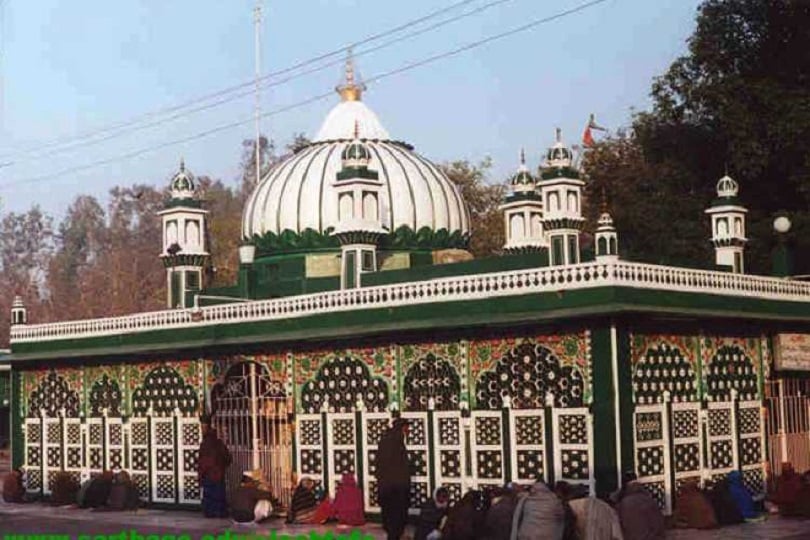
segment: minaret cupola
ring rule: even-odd
[[[747,241],[745,220],[747,209],[742,206],[738,198],[739,190],[739,184],[726,174],[716,184],[717,197],[705,212],[710,216],[712,232],[711,241],[715,249],[715,262],[717,266],[729,268],[733,273],[744,273],[744,247]]]
[[[158,213],[162,221],[162,250],[160,256],[167,271],[167,306],[171,309],[188,307],[188,293],[200,290],[203,286],[203,270],[208,259],[206,227],[207,211],[202,209],[197,194],[194,176],[186,168],[182,159],[178,172],[172,177],[169,187],[170,197],[162,211]]]
[[[547,151],[544,165],[541,169],[540,178],[537,183],[541,194],[543,209],[543,224],[549,248],[550,265],[558,265],[577,264],[580,260],[580,231],[585,220],[582,216],[582,190],[584,183],[580,178],[579,172],[574,166],[573,151],[562,142],[561,132],[559,127],[556,131],[556,141]]]
[[[525,153],[521,149],[520,158],[520,164],[517,171],[512,177],[510,183],[511,189],[500,208],[504,213],[505,238],[504,251],[514,253],[534,251],[539,251],[546,247],[542,221],[542,201],[537,189],[536,181],[525,162]]]

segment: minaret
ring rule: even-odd
[[[596,255],[596,260],[601,261],[618,260],[618,235],[612,217],[609,213],[605,191],[603,186],[602,193],[602,202],[600,212],[600,216],[597,222],[597,227],[595,233]]]
[[[341,288],[353,288],[361,286],[361,273],[374,272],[377,268],[376,248],[381,237],[388,233],[382,226],[380,212],[380,191],[383,183],[378,179],[378,173],[368,168],[371,158],[371,151],[360,138],[358,122],[355,122],[354,139],[346,145],[341,154],[342,168],[337,174],[334,186],[337,194],[338,214],[338,223],[333,233],[340,241],[342,250],[341,273]]]
[[[712,236],[711,241],[714,246],[716,255],[715,260],[717,266],[728,267],[735,273],[744,273],[744,246],[747,241],[745,229],[745,216],[748,210],[741,205],[737,197],[739,190],[738,183],[726,174],[716,184],[717,197],[705,212],[711,217]]]
[[[160,256],[167,271],[167,305],[169,309],[189,307],[191,300],[186,298],[187,293],[202,290],[203,270],[209,256],[206,244],[206,216],[208,212],[202,209],[200,201],[196,197],[196,189],[193,175],[185,169],[185,163],[181,160],[179,171],[172,178],[170,186],[170,198],[164,209],[157,214],[162,217],[163,248]]]
[[[11,311],[11,326],[22,325],[27,324],[27,311],[25,306],[20,295],[16,295],[13,300]]]
[[[580,259],[579,235],[584,221],[581,211],[582,189],[584,183],[579,177],[579,172],[573,167],[573,154],[570,148],[564,145],[561,139],[561,132],[559,127],[556,131],[556,142],[548,151],[538,184],[542,198],[543,210],[543,223],[550,252],[549,257],[551,266],[577,264]]]
[[[505,238],[504,251],[512,253],[530,252],[539,251],[546,247],[542,221],[542,201],[534,179],[525,163],[525,154],[521,149],[520,158],[520,166],[510,182],[511,186],[511,192],[504,200],[500,208],[504,213]]]

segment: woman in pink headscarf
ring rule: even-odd
[[[341,525],[356,526],[364,525],[365,521],[364,514],[364,505],[362,492],[358,486],[354,475],[350,473],[344,473],[337,489],[333,504],[333,515]]]

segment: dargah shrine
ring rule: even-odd
[[[447,486],[455,499],[468,489],[514,482],[567,480],[601,495],[616,489],[623,472],[633,470],[669,513],[679,486],[688,479],[707,481],[739,469],[751,491],[763,492],[770,463],[785,456],[766,431],[766,387],[807,367],[810,326],[810,283],[782,277],[745,274],[746,216],[734,179],[722,177],[702,219],[716,255],[704,270],[637,263],[623,259],[621,237],[607,210],[589,232],[582,214],[584,181],[561,133],[549,128],[549,149],[530,149],[519,165],[502,206],[506,236],[503,256],[475,260],[467,250],[472,218],[458,188],[434,163],[388,132],[367,104],[349,61],[339,97],[312,141],[261,177],[243,211],[238,282],[227,288],[210,289],[203,280],[208,261],[205,202],[197,197],[194,175],[183,165],[173,178],[161,219],[164,243],[154,249],[165,264],[167,309],[118,317],[42,324],[27,320],[24,298],[16,298],[11,315],[10,394],[13,465],[25,467],[28,491],[47,495],[59,470],[84,480],[106,469],[126,469],[139,487],[142,500],[155,505],[197,505],[201,499],[196,464],[201,415],[208,414],[233,455],[230,486],[245,469],[261,468],[281,501],[287,503],[296,479],[308,475],[331,490],[344,471],[356,473],[370,514],[379,512],[373,475],[377,442],[393,417],[402,415],[412,423],[407,442],[413,473],[411,505],[415,509],[439,486]],[[594,253],[581,249],[582,234],[593,234]]]

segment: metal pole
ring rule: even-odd
[[[252,452],[252,461],[251,468],[255,470],[260,468],[260,458],[259,447],[260,439],[258,431],[258,408],[256,363],[250,362],[250,396],[251,418]]]
[[[779,401],[781,420],[779,424],[779,430],[781,441],[782,463],[788,462],[787,433],[786,425],[787,419],[784,390],[784,380],[780,379],[778,382],[779,394]],[[781,468],[778,474],[781,473]]]
[[[256,4],[254,10],[254,45],[255,67],[255,119],[255,174],[254,185],[259,184],[261,167],[260,160],[261,156],[260,145],[260,112],[261,108],[260,89],[261,66],[260,49],[260,37],[261,31],[262,9],[261,0],[256,0]]]

